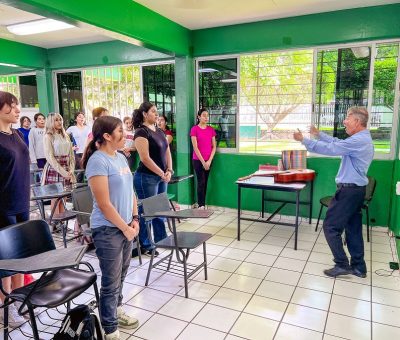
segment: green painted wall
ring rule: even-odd
[[[239,154],[224,154],[218,153],[215,158],[210,176],[207,200],[207,204],[236,208],[237,206],[237,187],[235,182],[238,178],[249,174],[258,169],[259,164],[277,164],[278,157],[274,156]],[[391,182],[393,167],[393,161],[374,160],[370,168],[369,174],[377,179],[377,186],[374,198],[371,203],[370,214],[370,219],[375,221],[372,225],[388,225],[388,221],[390,202],[390,195],[387,194],[387,189],[391,187]],[[317,219],[320,206],[319,201],[320,198],[334,193],[335,189],[335,183],[334,179],[339,167],[340,159],[334,158],[313,157],[307,159],[307,168],[314,169],[317,173],[314,189],[313,212],[313,217]],[[248,210],[260,210],[261,192],[256,190],[244,189],[242,193],[242,208]],[[283,213],[294,214],[294,206],[289,206],[284,208]],[[301,209],[302,216],[306,216],[307,212],[305,207]],[[270,197],[279,197],[275,195]]]
[[[47,115],[49,113],[55,111],[54,94],[52,83],[52,73],[50,69],[46,68],[45,69],[37,70],[36,74],[37,86],[39,105],[39,111]]]
[[[187,55],[189,51],[190,39],[190,31],[182,26],[166,18],[131,0],[120,0],[116,1],[102,0],[70,0],[66,1],[54,0],[0,0],[4,3],[24,10],[55,19],[61,19],[76,25],[81,23],[85,24],[89,24],[118,34],[118,38],[122,40],[159,51],[180,55]]]
[[[159,61],[173,58],[171,56],[127,43],[119,41],[108,41],[110,42],[105,42],[81,45],[50,49],[47,50],[49,61],[49,67],[52,69],[63,69],[84,67],[97,66],[106,66],[118,64],[137,63],[149,61]]]
[[[199,30],[193,31],[193,56],[200,56],[261,51],[279,49],[297,48],[331,44],[370,40],[396,38],[400,37],[400,4],[347,10],[265,21]]]
[[[179,57],[175,59],[175,79],[176,101],[176,129],[177,133],[176,140],[176,164],[173,165],[177,175],[186,175],[192,173],[191,164],[191,144],[189,135],[189,131],[194,122],[194,98],[192,94],[194,93],[194,81],[195,77],[194,68],[194,62],[192,58],[188,57]],[[193,181],[192,179],[176,184],[177,188],[178,199],[180,203],[191,204],[193,195]]]
[[[395,234],[395,235],[400,236],[400,196],[397,196],[396,193],[395,187],[397,182],[400,182],[400,160],[396,160],[395,162],[394,160],[394,167],[392,184],[391,188],[393,193],[392,198],[391,210],[390,223],[391,228]]]
[[[1,50],[0,62],[5,63],[11,64],[15,64],[21,67],[25,68],[34,69],[41,68],[45,67],[47,60],[47,54],[46,49],[3,39],[0,39],[0,52]]]

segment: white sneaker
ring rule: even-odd
[[[8,322],[10,327],[15,328],[19,327],[20,326],[24,323],[26,322],[26,321],[23,316],[19,315],[16,307],[14,304],[10,304],[8,308],[9,312]],[[0,322],[4,324],[4,309],[1,309],[0,316]]]
[[[120,340],[120,333],[118,329],[112,333],[108,334],[105,334],[105,340]]]
[[[135,317],[130,316],[123,310],[122,306],[117,307],[118,324],[121,328],[130,329],[134,329],[138,327],[139,326],[139,322],[138,319],[134,318]]]

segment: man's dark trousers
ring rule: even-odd
[[[366,186],[357,186],[353,184],[338,184],[336,192],[330,204],[323,224],[323,228],[327,242],[333,254],[336,265],[345,269],[349,268],[349,261],[343,247],[342,234],[345,230],[345,238],[347,243],[347,247],[351,256],[350,266],[354,269],[358,269],[362,273],[366,273],[367,271],[364,259],[364,247],[362,231],[362,214],[361,210],[364,201],[366,190]]]

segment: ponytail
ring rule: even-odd
[[[134,129],[136,129],[142,126],[144,122],[144,115],[145,111],[146,113],[155,105],[150,102],[143,102],[139,107],[133,111],[132,118],[132,122]]]
[[[122,121],[118,118],[111,116],[102,116],[95,120],[93,125],[92,130],[93,139],[89,143],[85,149],[82,159],[82,165],[83,169],[86,169],[89,159],[98,148],[101,145],[106,142],[104,135],[106,133],[111,135],[118,126],[122,126]]]
[[[86,169],[87,165],[89,159],[97,149],[96,142],[95,138],[94,140],[93,138],[86,147],[84,151],[83,156],[81,161],[81,165],[83,169]]]

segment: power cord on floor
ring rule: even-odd
[[[375,270],[375,274],[379,276],[388,277],[393,276],[393,273],[397,270],[388,271],[390,270],[382,269],[377,269],[379,270]]]

